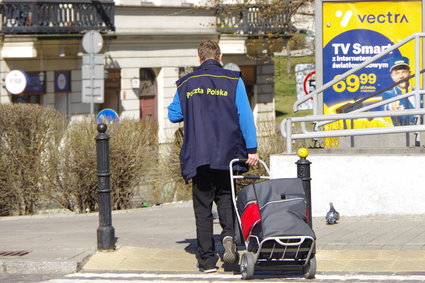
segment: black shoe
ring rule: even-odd
[[[237,258],[236,246],[233,240],[233,237],[229,236],[225,236],[227,237],[224,237],[223,242],[222,242],[224,250],[223,261],[226,263],[231,264],[235,262]]]
[[[198,268],[200,272],[207,273],[213,273],[217,272],[218,268],[217,266],[211,267],[201,267],[198,262],[197,267]]]

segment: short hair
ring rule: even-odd
[[[202,62],[209,59],[214,59],[218,61],[220,60],[221,51],[219,46],[217,42],[210,40],[208,40],[201,43],[200,44],[198,48],[198,55],[200,59]]]

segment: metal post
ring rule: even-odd
[[[286,148],[287,154],[291,154],[292,152],[292,120],[291,118],[287,118],[286,121]]]
[[[307,221],[310,227],[312,228],[312,215],[311,192],[311,183],[310,166],[311,162],[305,158],[308,156],[308,150],[304,148],[300,148],[297,153],[300,158],[296,163],[297,165],[297,177],[301,179],[302,181],[303,187],[305,192],[307,204]]]
[[[91,76],[90,79],[91,95],[90,110],[90,114],[93,115],[94,113],[94,53],[90,53],[90,72]],[[93,47],[93,39],[91,38],[91,43]]]
[[[110,173],[109,150],[109,135],[106,134],[107,127],[105,123],[101,123],[96,127],[99,133],[96,137],[97,161],[98,192],[99,208],[99,226],[97,230],[97,239],[98,249],[103,250],[115,250],[115,232],[112,225],[111,206],[111,191],[110,179],[111,173]]]
[[[420,109],[421,107],[421,96],[419,92],[420,88],[420,58],[421,44],[419,35],[416,35],[415,38],[415,109]],[[414,135],[414,146],[419,148],[420,144],[420,132],[415,132]],[[421,123],[421,117],[420,115],[416,115],[416,125],[420,125]]]

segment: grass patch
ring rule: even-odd
[[[312,114],[312,110],[304,110],[296,112],[293,112],[293,105],[297,99],[296,88],[295,71],[295,65],[305,63],[315,63],[315,57],[313,56],[291,57],[291,73],[288,77],[287,68],[287,56],[275,56],[275,112],[276,122],[280,124],[283,119],[290,117],[297,117],[304,116]]]

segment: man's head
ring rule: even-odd
[[[219,62],[221,62],[221,58],[222,56],[221,51],[219,45],[215,42],[211,40],[208,40],[201,43],[198,48],[198,54],[199,62],[202,63],[207,60],[209,59],[213,59]]]
[[[396,57],[391,60],[391,68],[390,66],[391,77],[395,83],[396,82],[397,82],[408,77],[410,75],[410,71],[409,60],[407,57],[400,56],[402,57]],[[408,81],[401,83],[398,86],[401,88],[406,88],[408,85]]]

